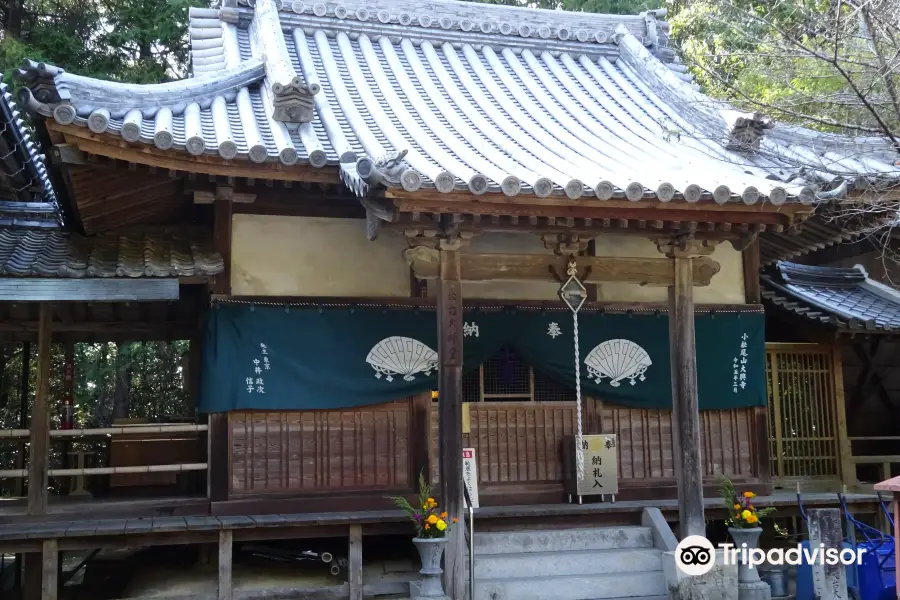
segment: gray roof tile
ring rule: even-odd
[[[32,139],[21,114],[6,85],[0,81],[0,227],[13,227],[55,229],[60,226],[60,214],[55,193],[49,179],[43,156]]]
[[[844,268],[809,266],[779,261],[775,268],[762,276],[762,294],[765,301],[816,322],[834,325],[843,329],[854,329],[885,332],[900,332],[900,292],[870,279],[862,267]]]
[[[31,62],[21,73],[28,86],[23,95],[29,108],[47,117],[120,136],[131,142],[237,159],[340,168],[345,181],[357,192],[377,183],[413,191],[423,186],[443,192],[462,190],[607,199],[614,198],[757,203],[815,202],[818,186],[832,187],[842,180],[827,169],[838,163],[843,177],[899,178],[900,172],[883,140],[848,138],[779,126],[758,115],[744,115],[699,93],[667,45],[669,29],[656,12],[628,16],[549,11],[444,0],[351,0],[316,2],[273,0],[225,0],[220,9],[192,9],[190,27],[194,78],[153,86],[136,86],[82,78]],[[823,161],[822,171],[805,174],[797,169],[810,158]]]
[[[213,251],[209,241],[182,231],[153,231],[88,237],[56,231],[35,231],[0,229],[0,276],[81,278],[140,277],[163,278],[172,277],[209,276],[221,273],[225,267],[221,255]]]

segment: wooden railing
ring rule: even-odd
[[[49,432],[50,438],[102,437],[127,434],[160,434],[198,432],[208,431],[208,426],[199,424],[160,424],[136,426],[62,430],[53,430]],[[158,473],[173,473],[193,471],[205,471],[208,467],[208,463],[179,463],[175,464],[105,467],[91,467],[48,469],[48,477],[58,477]],[[15,429],[11,430],[0,430],[0,440],[28,439],[31,433],[29,429]],[[28,478],[27,464],[25,469],[0,470],[0,478]]]

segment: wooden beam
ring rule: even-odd
[[[691,535],[705,536],[706,531],[704,518],[703,485],[701,458],[700,416],[699,412],[693,299],[692,264],[693,259],[689,256],[679,256],[680,252],[676,251],[673,257],[675,276],[675,284],[669,288],[670,357],[673,405],[673,434],[676,451],[675,470],[678,489],[679,531],[681,539]]]
[[[215,276],[214,293],[227,295],[231,293],[231,257],[233,202],[227,198],[215,200],[214,209],[213,245],[215,249],[223,257],[224,267],[223,272]]]
[[[461,281],[536,280],[555,281],[554,271],[561,276],[566,273],[567,257],[547,255],[509,254],[461,254],[458,259]],[[583,283],[623,282],[654,286],[671,286],[675,282],[671,260],[666,258],[639,258],[593,257],[585,256],[577,259]],[[440,254],[438,250],[421,246],[406,250],[406,259],[418,279],[438,279]],[[720,265],[709,257],[700,257],[692,260],[692,282],[698,286],[706,286],[720,269]]]
[[[439,380],[439,452],[441,501],[445,509],[451,516],[460,517],[459,523],[451,528],[445,554],[444,586],[446,594],[451,598],[463,598],[465,593],[465,554],[462,485],[462,370],[463,348],[463,313],[460,271],[460,240],[442,240],[440,254],[440,274],[437,291],[438,301],[438,350],[440,363]]]
[[[42,573],[41,600],[57,600],[58,596],[58,587],[59,560],[58,541],[54,539],[42,541]]]
[[[47,500],[49,445],[49,424],[50,416],[49,409],[52,327],[52,306],[48,303],[42,303],[39,309],[40,321],[38,341],[37,385],[30,426],[30,446],[27,515],[42,515],[46,513]]]
[[[223,530],[219,532],[218,555],[218,600],[233,600],[233,579],[232,575],[233,553],[233,532],[230,530]]]
[[[348,556],[348,573],[349,595],[349,600],[363,600],[363,566],[362,543],[362,525],[350,525]]]
[[[742,252],[743,274],[744,281],[745,299],[748,304],[759,304],[761,301],[760,278],[760,263],[759,242],[757,238]]]

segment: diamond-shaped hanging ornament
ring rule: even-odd
[[[574,257],[569,260],[567,271],[569,278],[561,286],[558,293],[563,302],[568,306],[573,313],[577,313],[587,298],[587,291],[577,276],[577,269]]]

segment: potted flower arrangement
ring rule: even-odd
[[[733,484],[727,477],[722,477],[721,482],[720,494],[724,501],[729,515],[725,522],[729,533],[738,549],[745,545],[748,550],[758,547],[758,541],[762,531],[761,520],[776,511],[775,507],[757,508],[754,504],[755,493],[748,491],[739,494]],[[739,566],[738,576],[740,582],[752,582],[759,581],[759,576],[757,570],[742,562]]]
[[[424,577],[421,587],[421,596],[426,597],[439,597],[444,596],[440,576],[443,572],[440,567],[446,541],[452,524],[458,523],[458,517],[451,518],[446,511],[442,511],[432,495],[430,486],[426,483],[424,475],[419,476],[419,495],[417,506],[413,506],[405,497],[391,497],[392,501],[402,510],[408,514],[417,532],[413,542],[419,553],[422,565],[420,572]]]

